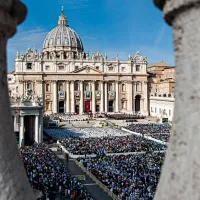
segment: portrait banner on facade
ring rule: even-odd
[[[99,91],[95,91],[96,98],[100,98],[101,96],[101,92]]]
[[[108,95],[108,99],[114,99],[115,97],[115,93],[111,91],[109,91]]]
[[[75,91],[75,99],[80,99],[80,92],[79,91]]]
[[[64,100],[65,98],[65,92],[63,91],[59,91],[59,100]]]
[[[85,99],[91,99],[91,92],[90,91],[86,91],[85,94]]]

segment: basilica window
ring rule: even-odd
[[[169,110],[169,116],[171,116],[171,110]]]
[[[98,91],[99,89],[99,83],[97,82],[95,82],[95,91]]]
[[[89,91],[90,90],[89,87],[89,83],[85,83],[84,86],[84,91]]]
[[[77,91],[79,90],[79,86],[78,82],[75,82],[74,86],[74,90]]]
[[[108,71],[114,71],[114,66],[113,68],[112,66],[108,68]]]
[[[126,91],[126,87],[125,84],[122,84],[122,92],[125,92]]]
[[[99,70],[99,66],[96,66],[96,69]]]
[[[141,91],[141,84],[142,83],[138,82],[136,84],[136,90],[137,92]]]
[[[136,65],[136,72],[140,71],[140,65]]]
[[[108,85],[108,89],[109,91],[113,91],[113,83],[109,83]]]
[[[12,78],[10,77],[9,76],[8,81],[12,81]]]
[[[48,65],[46,65],[45,68],[46,71],[49,71],[50,70],[50,66]]]
[[[16,93],[18,93],[18,85],[16,88]]]
[[[32,63],[27,63],[27,70],[31,70],[32,68]]]
[[[46,92],[50,92],[50,84],[46,84]]]
[[[78,70],[79,68],[79,66],[75,66],[75,70]]]
[[[57,86],[59,86],[58,90],[59,88],[59,91],[63,91],[63,83],[61,83]]]
[[[155,107],[155,113],[157,113],[157,109]]]
[[[62,65],[60,66],[59,67],[60,72],[61,71],[64,70],[64,66]]]
[[[32,88],[32,83],[28,82],[30,83],[27,83],[27,88],[28,90],[32,90],[33,86]]]
[[[122,72],[125,72],[126,70],[126,68],[124,67],[122,67]]]

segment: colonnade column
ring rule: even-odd
[[[24,146],[24,116],[20,116],[20,132],[19,141],[19,145],[20,147]]]
[[[108,89],[107,82],[105,82],[105,112],[108,112]]]
[[[71,81],[71,113],[75,113],[75,100],[74,87],[74,81]]]
[[[100,112],[104,112],[104,82],[103,81],[99,83],[102,85],[100,85],[101,95],[101,105]]]
[[[132,113],[133,111],[133,84],[131,80],[129,83],[128,81],[128,88],[127,92],[128,96],[128,108],[127,106],[128,111]]]
[[[93,81],[92,84],[92,113],[94,114],[96,111],[96,104],[95,91],[95,81]]]
[[[41,112],[39,120],[39,143],[42,143],[43,141],[43,117]]]
[[[82,115],[83,111],[83,102],[84,96],[83,85],[83,81],[80,81],[80,103],[79,114]]]
[[[58,101],[57,94],[58,96],[57,92],[58,94],[57,89],[57,83],[55,80],[53,83],[53,113],[57,113],[57,106],[58,104],[57,99]]]
[[[70,111],[70,85],[68,80],[66,83],[66,112],[69,113]]]
[[[39,117],[37,114],[35,117],[35,140],[34,138],[35,142],[39,143]]]
[[[119,82],[117,81],[115,82],[116,86],[116,102],[115,109],[116,107],[115,111],[118,112],[119,112]]]

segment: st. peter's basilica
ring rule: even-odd
[[[57,113],[77,113],[81,114],[89,112],[90,110],[94,113],[110,112],[139,113],[148,115],[147,73],[147,59],[138,52],[133,56],[129,55],[126,61],[119,60],[117,54],[115,60],[107,60],[107,54],[102,55],[100,52],[90,55],[85,51],[81,40],[79,36],[74,30],[69,27],[67,19],[64,13],[64,8],[59,18],[58,24],[54,29],[49,32],[44,41],[42,53],[38,53],[36,49],[28,48],[24,54],[17,52],[15,63],[15,71],[8,74],[9,90],[11,96],[21,96],[27,92],[31,92],[43,99],[44,111],[46,114]]]

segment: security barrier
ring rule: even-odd
[[[103,191],[107,193],[113,200],[119,200],[119,198],[112,192],[103,184],[91,173],[81,164],[76,160],[75,159],[75,163],[89,176],[92,180],[93,178],[93,180],[99,187],[103,189]]]

